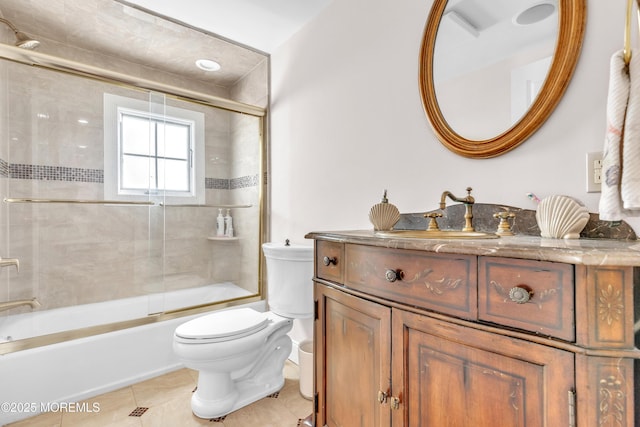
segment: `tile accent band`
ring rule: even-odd
[[[100,169],[76,168],[70,167],[54,166],[19,164],[11,164],[0,158],[0,177],[6,178],[40,180],[73,182],[104,183],[104,171]],[[205,178],[205,189],[223,189],[228,190],[252,187],[258,187],[258,174],[228,179],[224,178]]]

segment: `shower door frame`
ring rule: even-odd
[[[0,44],[0,59],[95,80],[128,88],[158,92],[168,97],[228,111],[253,116],[260,120],[260,154],[258,175],[259,213],[259,251],[262,243],[267,240],[268,234],[265,208],[267,207],[265,173],[267,169],[267,109],[265,108],[153,81],[34,51],[25,50],[9,45]],[[152,314],[145,317],[71,330],[8,342],[0,343],[0,355],[28,349],[149,324],[210,311],[264,300],[264,260],[259,256],[258,271],[258,293],[250,296],[231,299],[223,302],[210,303]],[[47,201],[37,200],[38,204]],[[93,203],[106,201],[90,201]]]

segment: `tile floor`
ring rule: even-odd
[[[285,384],[281,391],[273,396],[265,398],[220,419],[214,420],[206,420],[195,417],[190,410],[190,397],[196,386],[197,371],[183,369],[154,378],[108,393],[86,400],[90,409],[95,402],[99,404],[99,412],[64,412],[48,413],[7,425],[11,427],[109,427],[134,427],[182,427],[206,425],[212,427],[247,427],[251,426],[270,427],[295,427],[312,412],[312,403],[302,397],[299,391],[299,367],[288,360],[285,366]],[[129,415],[137,408],[149,408],[138,416]]]

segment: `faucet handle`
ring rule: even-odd
[[[493,218],[499,218],[500,220],[496,234],[502,236],[510,236],[514,235],[509,224],[508,219],[515,218],[515,213],[507,211],[504,211],[493,214]]]
[[[430,231],[439,231],[440,229],[437,222],[436,218],[443,217],[442,213],[436,212],[433,212],[424,214],[425,219],[426,218],[430,218],[430,219],[427,230]]]
[[[466,190],[467,194],[466,199],[466,203],[475,203],[475,199],[474,198],[471,194],[472,190],[472,187],[467,187]]]

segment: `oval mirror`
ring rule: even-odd
[[[534,133],[550,115],[567,87],[576,65],[583,40],[586,12],[585,0],[434,0],[426,25],[421,47],[419,83],[423,105],[427,116],[438,138],[447,148],[460,155],[473,158],[486,158],[498,156],[514,148]]]

